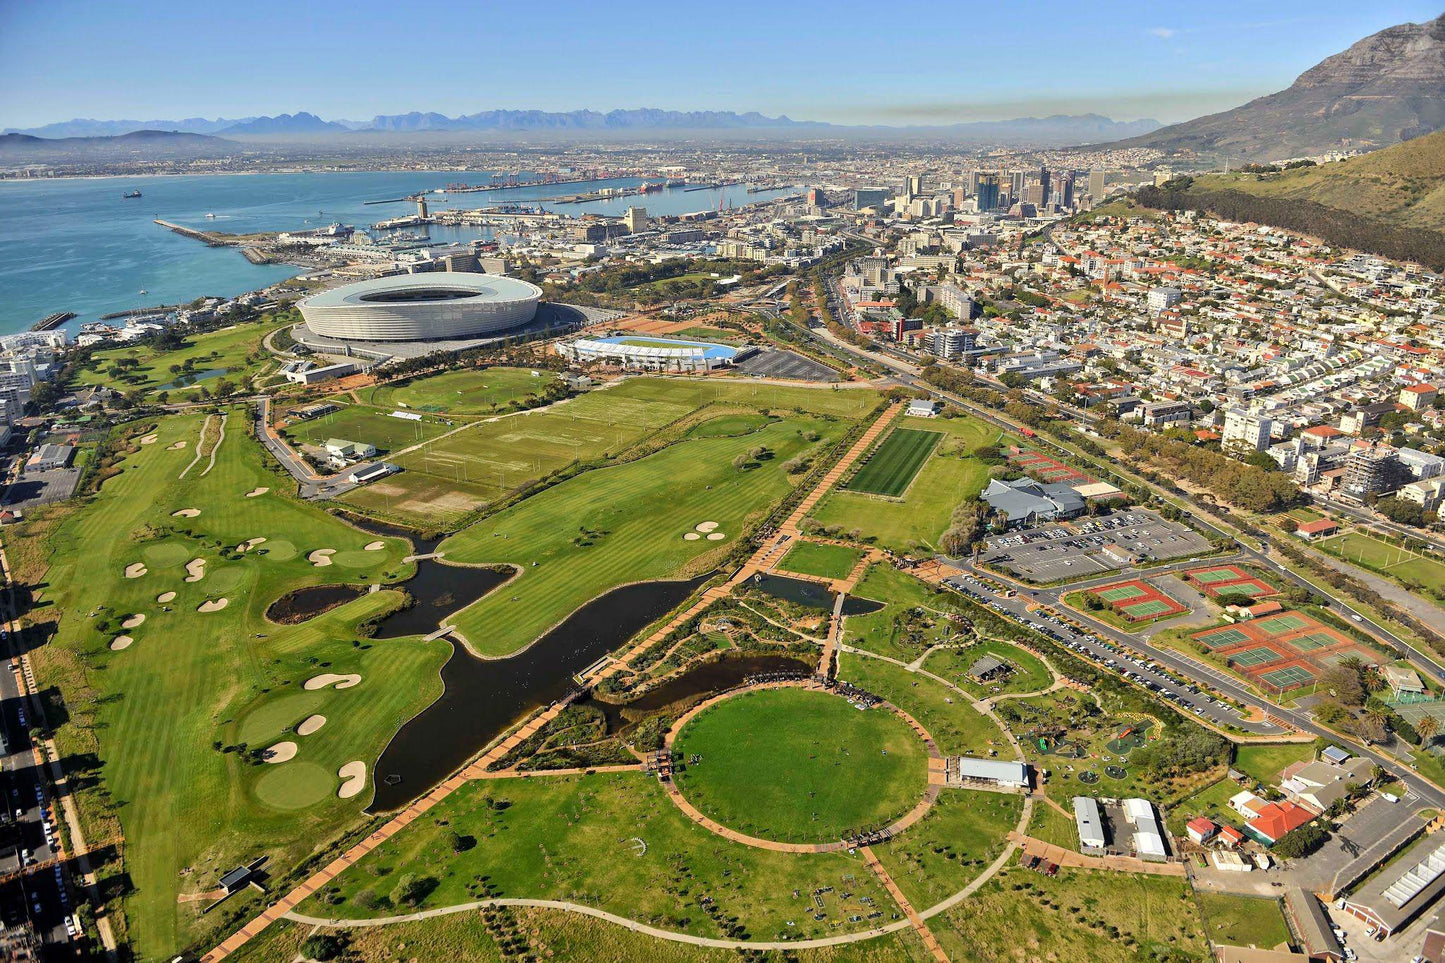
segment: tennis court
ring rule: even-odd
[[[1327,632],[1313,631],[1289,639],[1289,644],[1298,649],[1306,652],[1338,645],[1341,639]]]
[[[1281,654],[1265,646],[1244,649],[1230,655],[1228,660],[1230,664],[1247,668],[1279,661],[1283,658]]]
[[[1246,569],[1236,565],[1216,565],[1188,571],[1184,573],[1185,579],[1200,587],[1209,595],[1216,598],[1223,595],[1247,595],[1254,598],[1275,594],[1276,588]]]
[[[1301,686],[1313,682],[1316,678],[1312,672],[1300,666],[1287,666],[1282,668],[1263,673],[1261,679],[1273,686],[1282,690]]]
[[[1194,570],[1186,573],[1187,577],[1195,581],[1207,584],[1240,580],[1249,577],[1245,572],[1231,566]]]
[[[1271,637],[1280,637],[1296,631],[1310,627],[1311,622],[1301,615],[1293,613],[1286,613],[1259,620],[1253,623],[1254,627],[1261,632]]]
[[[1232,626],[1207,632],[1198,634],[1193,638],[1212,649],[1220,649],[1250,641],[1250,635]]]
[[[1137,584],[1127,583],[1122,585],[1111,586],[1099,589],[1094,593],[1106,602],[1114,603],[1147,596],[1151,593]]]
[[[1140,620],[1171,612],[1177,607],[1161,599],[1150,599],[1122,606],[1119,610],[1131,620]]]

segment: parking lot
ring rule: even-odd
[[[839,381],[838,373],[827,366],[790,351],[771,349],[761,349],[738,362],[735,366],[739,372],[752,376],[823,382]]]
[[[1206,538],[1181,524],[1165,520],[1149,510],[1127,509],[1096,518],[1083,518],[1000,535],[988,541],[982,561],[1039,584],[1084,578],[1123,568],[1135,560],[1142,562],[1171,559],[1209,552],[1212,547]]]

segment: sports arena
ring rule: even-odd
[[[583,338],[557,345],[557,353],[573,361],[610,364],[633,370],[689,372],[704,372],[733,365],[757,352],[755,347],[737,348],[722,344],[647,336],[625,335],[597,338]]]
[[[504,276],[456,272],[400,275],[366,280],[337,287],[305,298],[298,305],[307,327],[315,335],[349,341],[448,341],[495,333],[527,324],[535,317],[542,291],[531,283]]]

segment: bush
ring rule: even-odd
[[[321,961],[327,961],[339,958],[346,950],[347,944],[342,936],[334,934],[316,934],[306,938],[301,947],[301,952],[306,958]]]
[[[1329,835],[1325,830],[1314,824],[1308,824],[1285,834],[1277,841],[1271,851],[1275,855],[1287,858],[1300,858],[1310,855],[1321,847],[1328,840]]]

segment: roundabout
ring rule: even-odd
[[[727,694],[702,704],[678,721],[667,741],[675,765],[670,796],[694,821],[727,838],[768,849],[817,852],[845,848],[865,837],[890,836],[920,819],[937,797],[942,761],[930,737],[909,715],[884,702],[866,710],[822,687],[793,685],[756,688]]]

